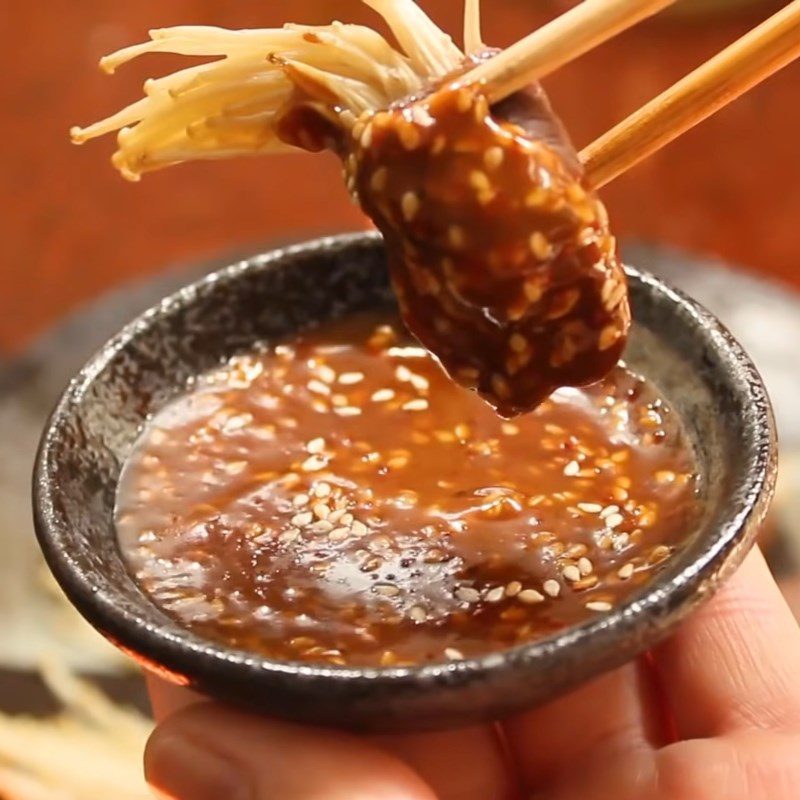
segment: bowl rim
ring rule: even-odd
[[[445,674],[450,685],[466,682],[473,676],[514,666],[530,667],[551,661],[558,652],[580,647],[592,640],[598,648],[635,633],[648,616],[650,629],[670,627],[700,602],[711,595],[719,582],[742,561],[766,512],[774,490],[777,460],[775,427],[768,395],[758,372],[742,346],[715,316],[681,291],[644,270],[625,266],[627,277],[650,293],[662,295],[705,335],[730,379],[735,378],[740,392],[737,401],[752,410],[743,443],[745,462],[729,492],[737,500],[692,563],[681,564],[680,557],[643,590],[608,612],[551,635],[512,648],[465,659],[403,667],[341,667],[272,660],[199,637],[164,615],[139,589],[142,603],[159,611],[162,622],[155,624],[147,616],[118,605],[113,593],[93,584],[90,573],[71,553],[69,544],[74,535],[55,509],[59,488],[50,476],[59,427],[89,387],[115,357],[162,316],[187,310],[200,292],[216,284],[234,281],[244,274],[269,270],[297,256],[328,255],[355,247],[374,247],[383,241],[376,232],[362,232],[326,236],[256,254],[214,271],[169,295],[124,326],[91,357],[69,383],[49,416],[38,448],[33,473],[33,515],[36,534],[46,560],[59,585],[79,612],[118,646],[151,668],[179,682],[186,676],[213,684],[223,674],[230,678],[240,677],[242,668],[272,677],[287,676],[303,683],[323,683],[332,688],[366,679],[374,686],[397,686],[410,682],[434,685]]]

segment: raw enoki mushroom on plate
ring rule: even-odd
[[[348,189],[385,237],[392,280],[406,324],[460,384],[475,389],[507,417],[532,409],[557,387],[598,381],[617,362],[625,343],[630,322],[626,283],[604,207],[586,185],[576,153],[537,85],[490,107],[481,85],[471,85],[463,76],[477,60],[493,54],[482,50],[476,2],[468,2],[465,26],[469,52],[462,51],[410,0],[365,0],[388,22],[400,50],[370,28],[336,23],[326,26],[288,25],[281,29],[234,31],[189,25],[151,32],[151,41],[107,56],[101,64],[109,71],[146,52],[168,52],[219,59],[145,83],[145,98],[101,122],[72,132],[77,143],[119,129],[115,166],[128,178],[137,179],[143,172],[183,161],[275,152],[292,146],[310,151],[330,149],[342,157]]]

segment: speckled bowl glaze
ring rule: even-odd
[[[271,661],[198,638],[170,619],[145,597],[127,571],[117,546],[112,515],[119,470],[146,418],[183,389],[191,377],[260,342],[280,339],[318,321],[393,302],[387,280],[383,244],[375,234],[355,234],[322,239],[253,257],[215,273],[165,299],[110,340],[75,377],[56,406],[43,435],[33,477],[35,527],[49,565],[70,600],[97,629],[149,669],[170,680],[248,709],[298,721],[366,730],[417,730],[451,727],[504,716],[549,699],[653,646],[712,592],[741,561],[752,542],[772,496],[776,467],[776,446],[771,408],[759,375],[743,349],[714,317],[683,295],[644,272],[628,269],[636,324],[625,358],[631,366],[653,380],[687,425],[699,458],[704,510],[696,529],[686,531],[687,545],[641,592],[610,612],[537,642],[469,660],[409,668],[353,669]]]

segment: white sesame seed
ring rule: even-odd
[[[310,454],[319,454],[323,452],[325,448],[326,444],[325,439],[321,437],[316,438],[311,440],[306,444],[306,451]]]
[[[624,522],[624,518],[621,514],[615,513],[610,515],[605,518],[605,522],[606,526],[612,528],[616,527]]]
[[[350,526],[354,521],[353,513],[345,512],[340,519],[342,524],[346,526]]]
[[[332,541],[342,541],[347,538],[350,534],[349,529],[344,527],[340,527],[331,531],[328,535],[328,539]]]
[[[503,422],[501,428],[503,434],[511,436],[519,434],[519,427],[513,423]]]
[[[334,408],[334,413],[340,416],[345,417],[359,416],[362,413],[360,408],[353,406],[346,406]]]
[[[468,587],[459,587],[455,592],[455,596],[461,601],[469,603],[474,603],[480,601],[480,593],[475,589]]]
[[[595,503],[579,502],[577,504],[577,508],[586,513],[590,513],[595,514],[600,513],[603,509],[602,505]]]
[[[301,470],[308,472],[321,470],[327,466],[327,460],[314,455],[306,459],[301,466]]]
[[[420,623],[426,621],[427,615],[425,609],[420,606],[414,606],[409,609],[409,617],[414,621]]]
[[[612,609],[612,604],[604,601],[593,601],[585,604],[585,607],[589,610],[599,612],[606,612]]]
[[[539,231],[535,231],[529,238],[529,246],[531,251],[536,258],[540,260],[547,260],[551,255],[551,249],[548,241],[545,235]]]
[[[314,379],[310,379],[307,384],[307,388],[312,392],[319,394],[326,395],[330,395],[331,393],[330,387],[321,381]]]
[[[573,565],[568,565],[562,569],[562,574],[565,579],[574,582],[580,580],[581,576],[581,573],[578,567]]]
[[[600,513],[600,518],[605,518],[619,511],[619,505],[609,505],[602,509]]]
[[[555,597],[559,596],[561,590],[561,586],[555,579],[549,579],[544,582],[543,587],[544,592],[551,597]]]
[[[379,167],[372,175],[370,182],[372,190],[376,192],[381,192],[386,188],[388,180],[388,169],[385,167]]]
[[[362,381],[365,377],[362,372],[347,372],[339,375],[338,382],[344,385],[353,385]]]
[[[408,191],[403,194],[401,201],[401,209],[404,219],[408,222],[412,221],[418,213],[420,206],[420,202],[418,197],[413,191]]]
[[[335,524],[339,522],[345,513],[345,508],[340,508],[331,512],[327,518],[330,522]]]
[[[375,402],[383,402],[388,401],[394,398],[395,392],[391,389],[385,388],[387,389],[381,389],[373,393],[371,400]]]
[[[429,381],[423,376],[413,373],[411,373],[409,377],[409,381],[416,390],[423,392],[429,389],[430,385]]]
[[[317,503],[313,506],[312,510],[315,516],[319,519],[323,520],[327,518],[330,514],[330,510],[328,506],[324,503]]]
[[[299,494],[294,496],[292,500],[293,505],[298,508],[308,504],[310,497],[306,494]]]
[[[567,463],[563,470],[563,474],[566,476],[576,476],[580,471],[580,465],[576,460],[572,460]]]
[[[407,402],[402,405],[402,409],[408,411],[417,411],[426,410],[428,407],[428,401],[422,398],[418,398]]]
[[[516,353],[522,353],[528,349],[528,344],[526,339],[519,333],[513,333],[509,339],[509,346],[512,351]]]
[[[412,374],[410,369],[403,365],[399,365],[395,370],[395,375],[397,379],[401,381],[406,382],[410,380]]]
[[[485,593],[485,600],[490,603],[495,603],[499,602],[504,598],[505,594],[505,587],[501,586],[491,589]]]
[[[297,514],[291,518],[291,524],[298,527],[303,527],[311,523],[314,517],[312,512],[308,511]]]
[[[279,542],[284,543],[290,543],[294,541],[299,537],[300,533],[297,529],[292,528],[280,534],[278,538]]]
[[[351,525],[351,530],[354,535],[359,536],[364,535],[368,533],[369,529],[364,523],[358,520],[354,520]]]
[[[585,576],[591,574],[593,570],[593,565],[590,559],[582,557],[578,560],[577,564],[580,571],[581,575]]]
[[[460,660],[464,658],[463,652],[455,648],[449,647],[444,649],[444,653],[447,658],[453,660]]]
[[[336,379],[336,373],[334,369],[327,365],[320,365],[316,370],[317,375],[326,383],[333,383]]]
[[[315,496],[319,498],[323,498],[328,496],[331,492],[331,488],[329,484],[325,482],[319,482],[314,485],[313,490]]]
[[[504,159],[504,152],[502,148],[498,146],[494,146],[487,149],[484,154],[484,162],[488,169],[496,169],[501,165]]]
[[[633,574],[635,569],[633,563],[627,563],[620,568],[617,573],[618,577],[622,580],[628,580]]]
[[[545,599],[544,595],[533,589],[525,589],[518,594],[517,599],[524,604],[536,604],[544,601]]]
[[[400,593],[400,589],[396,586],[392,584],[381,584],[375,586],[374,589],[376,593],[385,596],[396,596]]]
[[[510,581],[505,588],[505,594],[509,597],[513,597],[519,594],[522,589],[522,584],[517,581]]]
[[[469,176],[469,180],[472,187],[478,190],[486,190],[491,188],[491,183],[486,173],[480,170],[472,170]]]
[[[311,525],[309,529],[312,533],[319,534],[324,534],[328,533],[333,530],[334,526],[329,520],[325,519],[326,520],[319,520]]]

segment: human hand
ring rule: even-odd
[[[438,733],[363,737],[258,718],[190,697],[162,684],[151,686],[158,726],[148,745],[145,761],[147,779],[165,797],[180,800],[516,800],[532,797],[552,800],[797,800],[800,786],[800,630],[757,550],[716,597],[683,625],[673,637],[647,657],[600,678],[565,697],[499,725]]]

